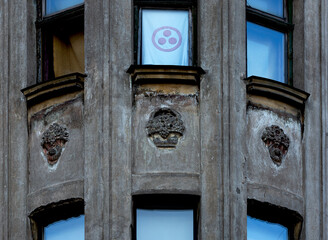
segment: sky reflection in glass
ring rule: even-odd
[[[247,6],[263,11],[282,18],[284,17],[283,4],[283,0],[247,0]]]
[[[80,215],[82,216],[70,218],[66,220],[64,220],[58,221],[52,224],[51,224],[44,228],[44,239],[47,240],[84,240],[84,215]]]
[[[46,15],[47,15],[66,9],[75,6],[84,2],[84,0],[46,0]]]
[[[288,232],[287,228],[279,224],[267,222],[254,218],[247,216],[247,240],[288,240]]]
[[[267,78],[281,82],[285,82],[285,34],[247,21],[247,75],[250,76],[254,75],[262,77]]]
[[[193,210],[153,210],[137,209],[137,240],[170,240],[174,239],[179,240],[193,240]]]

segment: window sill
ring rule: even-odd
[[[156,83],[154,84],[161,83],[171,83],[180,84],[199,85],[201,75],[205,74],[205,71],[201,67],[183,66],[161,65],[131,65],[127,71],[131,75],[132,83],[143,84]]]
[[[296,88],[290,86],[286,84],[275,81],[260,77],[252,76],[245,79],[247,92],[249,95],[253,95],[262,96],[273,100],[277,100],[288,104],[300,109],[303,109],[306,101],[310,94]]]
[[[80,91],[84,89],[84,79],[86,75],[79,73],[74,73],[55,78],[55,79],[30,86],[21,90],[25,97],[27,102],[27,106],[30,107],[38,103],[60,96],[71,93]]]

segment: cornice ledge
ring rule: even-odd
[[[306,92],[288,85],[283,83],[260,77],[252,76],[245,79],[247,92],[248,94],[264,96],[271,99],[275,100],[279,100],[286,103],[290,104],[299,108],[304,108],[305,102],[310,95],[310,94]]]
[[[182,84],[199,85],[201,75],[205,74],[205,71],[201,67],[187,66],[163,65],[131,65],[127,71],[131,75],[132,83],[142,84],[149,83],[169,83]]]
[[[80,91],[84,89],[84,79],[86,76],[85,74],[77,73],[70,74],[59,77],[52,80],[36,84],[23,89],[21,91],[26,98],[28,108],[29,107],[49,99],[64,95],[70,93]]]

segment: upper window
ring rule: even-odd
[[[196,45],[194,40],[196,27],[193,19],[195,11],[195,1],[187,0],[174,1],[170,0],[165,1],[137,0],[135,2],[135,63],[143,65],[175,65],[188,66],[195,65],[195,51]]]
[[[70,8],[76,7],[78,5],[84,4],[82,3],[85,1],[81,0],[45,0],[45,6],[44,11],[45,15],[51,15],[49,14],[57,13],[61,11],[66,10]]]
[[[255,76],[262,77],[277,81],[292,84],[292,33],[291,14],[292,16],[289,0],[246,0],[247,4],[247,76]]]
[[[38,81],[46,81],[69,74],[77,72],[82,73],[84,72],[84,17],[83,18],[84,9],[83,0],[38,0],[37,38],[38,38]]]
[[[155,239],[162,240],[169,240],[173,239],[186,240],[197,240],[197,203],[200,199],[196,196],[178,195],[157,195],[150,195],[134,196],[135,215],[135,224],[134,239],[139,240],[151,240]]]

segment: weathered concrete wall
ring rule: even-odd
[[[199,1],[199,46],[200,66],[207,72],[201,83],[200,100],[201,151],[201,179],[202,185],[201,208],[201,223],[200,230],[202,239],[246,239],[246,189],[244,179],[244,171],[246,154],[245,141],[240,141],[246,134],[245,124],[246,120],[245,93],[245,86],[242,80],[245,76],[246,65],[245,58],[246,54],[245,35],[245,5],[237,1],[211,1]]]
[[[322,185],[322,207],[321,211],[322,215],[322,233],[323,231],[322,239],[328,239],[328,185],[326,179],[328,179],[328,165],[327,161],[328,157],[328,143],[327,138],[328,134],[328,96],[327,92],[328,88],[328,67],[321,67],[321,94],[322,98],[321,100],[322,122],[322,132],[321,136],[322,142],[322,156],[321,160],[322,164]],[[328,0],[321,0],[321,29],[322,33],[321,38],[321,62],[322,66],[327,66],[328,62],[328,10]]]
[[[247,141],[248,156],[247,167],[248,198],[256,199],[263,202],[267,202],[293,210],[302,213],[303,211],[303,183],[301,179],[303,179],[303,172],[302,151],[302,130],[300,120],[289,115],[283,115],[276,113],[271,110],[267,110],[249,107],[247,113],[247,130],[248,128]],[[282,129],[289,140],[289,144],[288,151],[281,161],[280,165],[273,161],[268,148],[262,139],[263,134],[267,128],[273,125],[278,126]]]
[[[327,229],[328,217],[327,199],[328,189],[326,181],[328,169],[327,159],[327,80],[327,33],[328,0],[294,0],[294,85],[312,94],[305,105],[303,136],[300,119],[284,117],[268,109],[248,109],[244,79],[246,75],[245,3],[239,0],[198,0],[198,65],[206,71],[200,84],[199,95],[168,98],[155,97],[151,99],[141,95],[134,96],[131,80],[126,71],[133,61],[133,1],[127,0],[97,1],[85,0],[85,69],[87,76],[85,84],[84,99],[70,103],[65,110],[61,108],[32,116],[29,130],[25,99],[19,90],[35,83],[36,64],[35,57],[35,1],[0,0],[0,77],[0,193],[0,236],[0,240],[11,239],[31,239],[28,214],[39,206],[73,197],[85,198],[85,223],[86,239],[131,239],[132,209],[132,195],[146,193],[188,193],[200,195],[200,216],[199,239],[246,239],[247,198],[253,198],[289,208],[298,212],[304,217],[302,239],[328,239]],[[169,107],[180,113],[186,129],[176,148],[172,149],[158,149],[148,137],[145,128],[151,114],[160,107]],[[67,127],[72,137],[66,146],[56,170],[51,171],[41,153],[40,138],[43,131],[53,122],[59,122]],[[274,165],[261,138],[263,128],[274,123],[282,127],[291,140],[289,150],[280,167]]]
[[[0,25],[4,27],[2,27],[0,33],[0,194],[0,239],[4,240],[8,239],[8,180],[8,152],[9,138],[8,117],[9,111],[8,107],[9,101],[8,95],[9,91],[9,71],[8,64],[9,56],[8,33],[9,35],[8,3],[7,1],[1,0],[0,3],[1,8],[0,13]]]
[[[53,187],[54,185],[67,184],[73,181],[83,180],[84,174],[84,152],[81,146],[83,139],[83,106],[82,99],[83,95],[79,95],[81,96],[70,101],[60,104],[56,104],[49,108],[44,109],[34,114],[30,119],[31,125],[29,131],[29,176],[28,180],[29,188],[28,187],[29,194],[35,194],[35,192],[39,192],[39,198],[44,198],[51,199],[51,202],[41,201],[43,206],[53,202],[63,200],[55,196],[49,197],[41,191],[46,191],[48,187]],[[66,128],[68,132],[68,140],[65,145],[58,160],[55,164],[48,163],[47,157],[41,144],[42,138],[44,134],[54,123]],[[81,196],[74,196],[74,190],[68,198],[76,198]]]
[[[321,89],[322,87],[320,79],[321,60],[320,58],[321,52],[320,46],[321,42],[320,25],[320,0],[314,0],[312,1],[306,0],[304,2],[304,17],[305,15],[304,27],[304,90],[311,94],[306,104],[305,113],[304,139],[303,143],[304,165],[304,176],[305,198],[304,231],[304,239],[321,239],[323,234],[321,211],[322,211],[322,180],[321,176],[322,142],[321,133],[322,135],[321,100]],[[328,66],[323,66],[321,67],[325,68]]]

